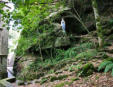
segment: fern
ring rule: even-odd
[[[87,59],[92,58],[97,55],[97,51],[94,49],[92,49],[94,50],[90,49],[84,52],[82,52],[75,57],[77,59],[86,58]]]
[[[112,62],[110,61],[105,61],[101,63],[98,69],[99,72],[101,70],[104,69],[107,64],[112,64]]]
[[[113,68],[113,63],[109,63],[111,64],[106,65],[105,71],[103,72],[107,72]]]
[[[103,70],[101,69],[106,69],[104,71],[105,73],[111,70],[112,71],[111,74],[113,77],[113,62],[108,59],[108,60],[103,61],[100,65],[98,69],[98,71]]]

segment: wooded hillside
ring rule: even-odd
[[[10,19],[15,21],[14,22],[13,28],[17,27],[22,30],[21,37],[20,37],[18,46],[16,50],[16,58],[14,67],[15,75],[18,80],[17,84],[23,86],[27,83],[27,87],[32,87],[34,82],[36,87],[105,87],[103,86],[109,87],[113,86],[112,82],[113,80],[112,75],[113,77],[113,19],[113,1],[111,0],[54,0],[12,0],[15,6],[14,11],[10,13]],[[7,21],[10,21],[8,17],[7,17],[6,15]],[[21,24],[21,26],[17,25]]]

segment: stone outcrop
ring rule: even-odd
[[[35,52],[40,50],[40,47],[42,51],[43,50],[54,48],[61,47],[70,46],[70,40],[68,36],[64,33],[63,32],[61,28],[60,24],[56,23],[52,24],[54,25],[54,27],[52,31],[48,33],[44,33],[40,34],[40,36],[36,39],[38,39],[37,43],[31,46],[27,51],[31,51],[29,52],[33,51],[31,52],[35,51]],[[36,48],[38,49],[35,49]]]

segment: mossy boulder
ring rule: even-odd
[[[80,69],[79,70],[77,73],[77,75],[82,77],[91,75],[91,73],[92,75],[95,69],[92,63],[88,63],[86,64]]]

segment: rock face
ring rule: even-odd
[[[35,51],[35,52],[40,50],[40,48],[43,50],[54,48],[61,47],[69,46],[70,45],[70,41],[69,37],[65,34],[64,33],[61,28],[60,24],[56,23],[53,24],[54,26],[53,30],[49,33],[44,33],[40,34],[40,37],[39,35],[37,43],[31,46],[31,47],[27,50],[31,52],[32,50],[32,52]],[[36,48],[38,49],[35,49]]]
[[[56,47],[66,46],[70,45],[70,41],[68,37],[57,37],[57,38],[54,45]]]

